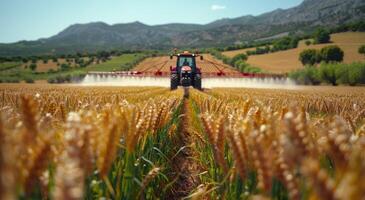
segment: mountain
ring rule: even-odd
[[[8,44],[0,44],[0,56],[6,56],[38,54],[50,54],[73,53],[79,51],[91,51],[117,49],[165,49],[175,47],[183,48],[190,47],[205,47],[231,45],[251,40],[270,37],[276,35],[290,32],[299,33],[314,29],[315,27],[322,26],[331,27],[350,22],[364,20],[365,18],[365,0],[304,0],[301,4],[295,7],[287,9],[279,9],[256,16],[249,15],[232,19],[228,18],[218,20],[208,24],[203,25],[195,24],[181,24],[177,23],[151,26],[138,22],[111,25],[101,22],[97,22],[85,24],[75,24],[70,26],[56,35],[49,38],[32,41],[24,41]]]

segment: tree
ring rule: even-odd
[[[249,65],[245,62],[241,62],[237,67],[237,68],[240,72],[244,72],[247,67],[249,67]]]
[[[284,50],[287,49],[291,42],[291,38],[289,37],[285,37],[281,39],[280,39],[276,42],[274,43],[274,47],[275,47],[280,50]]]
[[[288,50],[286,49],[296,48],[298,44],[299,40],[299,38],[295,37],[286,37],[279,39],[274,42],[273,45],[273,51]]]
[[[38,66],[34,63],[31,63],[33,64],[29,64],[31,65],[29,66],[32,71],[35,71],[37,67]]]
[[[28,61],[28,59],[26,58],[22,58],[22,62],[25,63],[29,62]]]
[[[64,70],[62,71],[67,70],[70,68],[70,65],[66,64],[62,64],[61,66],[61,70]]]
[[[314,34],[314,40],[316,44],[329,43],[330,41],[330,34],[327,30],[323,29],[320,28],[319,30],[318,28]]]
[[[343,50],[336,45],[333,45],[329,46],[322,48],[320,54],[321,60],[328,63],[329,62],[342,62],[343,60],[344,54]]]
[[[365,57],[365,45],[362,45],[358,50],[359,53],[364,55]]]
[[[302,51],[299,56],[299,59],[303,65],[312,65],[316,64],[319,59],[318,58],[318,51],[314,49],[308,49],[303,51]]]
[[[241,60],[246,61],[248,58],[246,54],[238,54],[236,55],[232,58],[231,63],[235,63],[236,61]]]
[[[239,54],[235,56],[231,59],[230,59],[228,64],[234,67],[238,68],[241,63],[246,61],[247,59],[247,55],[245,54]]]
[[[296,36],[294,36],[289,39],[291,39],[289,45],[289,49],[296,48],[297,48],[298,44],[300,40],[300,38]]]
[[[362,32],[365,31],[365,22],[363,21],[358,21],[360,22],[356,22],[348,25],[350,30],[353,31],[358,31]]]

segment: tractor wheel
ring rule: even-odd
[[[171,74],[170,79],[170,89],[173,90],[177,89],[178,87],[178,75],[176,74]]]
[[[202,90],[201,78],[201,74],[196,74],[194,81],[194,87],[195,89]]]

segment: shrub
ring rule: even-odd
[[[234,67],[241,72],[244,72],[245,68],[248,67],[248,64],[242,60],[239,60],[235,62]]]
[[[263,71],[260,69],[261,68],[250,66],[249,65],[245,67],[243,71],[245,73],[259,73]]]
[[[62,83],[66,82],[66,77],[62,75],[59,75],[52,78],[50,78],[46,81],[48,81],[48,83]]]
[[[238,66],[238,70],[241,72],[245,72],[246,68],[249,67],[249,64],[245,63],[247,62],[243,62]]]
[[[335,86],[336,84],[337,86],[337,78],[336,73],[338,66],[339,65],[335,64],[322,63],[319,68],[319,75],[320,79],[324,82],[329,83]]]
[[[29,68],[33,71],[35,71],[37,67],[38,66],[34,63],[30,64]]]
[[[308,49],[303,51],[302,51],[299,56],[299,59],[303,65],[312,65],[316,64],[319,60],[319,54],[317,50],[313,49]]]
[[[66,82],[71,82],[72,77],[70,76],[72,75],[67,74],[69,75],[67,75],[63,77],[65,83]]]
[[[227,57],[224,57],[222,60],[224,64],[230,64],[231,63],[231,59]]]
[[[361,32],[365,31],[365,23],[364,21],[360,21],[358,22],[352,23],[348,25],[348,29],[352,31],[361,31],[359,32],[363,31]]]
[[[342,64],[341,66],[338,64],[339,65],[336,70],[337,83],[340,84],[348,84],[352,86],[354,86],[358,84],[365,84],[365,63],[355,63],[351,64]]]
[[[316,44],[329,43],[330,41],[330,32],[324,29],[321,28],[316,30],[313,36],[314,40],[314,41]]]
[[[246,61],[248,57],[247,56],[246,54],[238,54],[231,59],[230,60],[228,63],[232,66],[236,67],[236,65],[235,65],[237,61]]]
[[[307,46],[311,45],[312,44],[310,40],[306,40],[305,43]]]
[[[64,64],[66,63],[62,64],[61,65],[61,70],[65,71],[66,70],[70,69],[70,65],[68,64]]]
[[[352,65],[348,65],[350,66],[349,75],[349,82],[348,84],[352,85],[361,84],[365,84],[365,63],[353,63]]]
[[[47,82],[52,84],[55,83],[55,79],[53,78],[48,78]]]
[[[8,78],[4,77],[3,79],[0,79],[0,83],[18,83],[21,81],[17,78],[13,78],[15,77]]]
[[[263,71],[260,68],[254,67],[249,66],[245,61],[247,60],[248,56],[245,54],[239,54],[232,58],[225,56],[220,52],[213,49],[208,52],[214,56],[214,57],[223,61],[223,63],[227,64],[238,69],[240,72],[251,73],[259,73]]]
[[[320,52],[321,60],[328,63],[329,62],[341,62],[343,61],[344,53],[342,49],[341,49],[336,45],[332,45],[330,46],[329,46],[322,48]]]
[[[296,82],[300,84],[311,85],[317,85],[321,83],[317,68],[316,68],[312,66],[309,66],[302,70],[299,70],[289,74],[289,77],[292,79],[296,80]]]
[[[22,62],[25,63],[29,62],[28,61],[28,59],[26,58],[22,58]]]
[[[298,46],[299,38],[295,37],[285,37],[278,40],[273,43],[273,49],[271,50],[276,51],[285,50],[295,48]]]
[[[27,83],[34,83],[34,80],[31,78],[26,78],[25,81]]]
[[[65,82],[65,78],[64,77],[60,75],[61,76],[57,76],[55,77],[56,83],[64,83]]]
[[[365,57],[365,45],[361,45],[363,46],[359,47],[358,51],[359,53],[364,55]]]
[[[249,51],[251,55],[259,55],[269,53],[271,49],[269,48],[271,47],[268,46],[264,47],[257,47],[255,51]]]

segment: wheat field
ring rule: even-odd
[[[213,89],[204,91],[190,90],[190,98],[184,98],[182,90],[170,91],[166,88],[150,87],[87,87],[64,85],[55,86],[38,84],[32,85],[20,84],[8,85],[2,84],[0,88],[0,199],[226,199],[364,199],[365,152],[365,89],[360,87],[340,87],[336,88],[320,87],[303,88],[296,90],[244,89]]]

